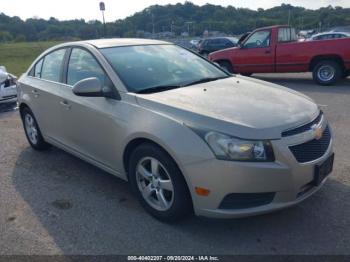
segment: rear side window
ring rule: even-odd
[[[62,65],[66,49],[60,49],[58,50],[50,53],[44,57],[44,61],[42,67],[41,74],[41,78],[44,79],[56,82],[60,82],[60,78]]]
[[[67,84],[72,86],[79,81],[87,78],[94,77],[98,78],[101,82],[102,86],[111,86],[111,80],[107,76],[104,71],[96,60],[89,52],[84,50],[80,48],[74,48],[71,53],[69,62],[68,66],[67,79]]]
[[[297,40],[297,36],[294,28],[289,28],[285,27],[287,28],[279,28],[278,31],[278,42],[288,42],[295,41]]]
[[[43,59],[42,59],[40,60],[39,60],[36,64],[34,68],[34,71],[33,76],[36,77],[41,78],[41,72],[43,61]]]

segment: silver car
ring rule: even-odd
[[[81,158],[120,178],[128,180],[144,208],[159,220],[173,221],[184,217],[193,211],[197,215],[221,218],[232,218],[264,213],[295,205],[313,194],[323,185],[333,167],[332,131],[325,116],[311,99],[299,93],[280,86],[254,79],[230,75],[216,65],[185,49],[163,41],[132,39],[105,39],[61,44],[46,51],[35,60],[28,70],[19,80],[19,96],[20,112],[28,141],[34,149],[43,150],[53,145]]]
[[[7,72],[5,67],[4,66],[0,66],[0,104],[17,102],[17,89],[16,82],[17,78],[13,75]]]

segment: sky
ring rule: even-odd
[[[99,10],[99,4],[100,0],[60,0],[56,1],[50,0],[1,0],[0,11],[10,16],[18,16],[24,19],[35,17],[47,19],[51,17],[54,17],[60,20],[78,19],[93,20],[97,19],[100,20],[102,15]],[[350,7],[350,0],[191,0],[192,4],[203,5],[207,3],[225,6],[231,5],[237,7],[244,7],[252,9],[264,8],[265,9],[273,7],[282,3],[286,3],[311,9],[317,9],[321,7],[325,7],[329,5],[346,7]],[[156,4],[160,5],[175,4],[179,2],[183,3],[186,1],[180,0],[108,0],[104,0],[106,7],[105,17],[107,22],[114,21],[118,19],[122,19],[144,9],[148,6]]]

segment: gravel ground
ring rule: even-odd
[[[323,87],[315,85],[308,74],[255,75],[261,79],[284,85],[307,94],[320,104],[331,123],[335,134],[335,149],[336,157],[334,171],[322,190],[298,206],[279,212],[255,217],[229,220],[216,220],[193,217],[179,223],[170,225],[159,222],[145,213],[129,190],[128,184],[60,150],[54,148],[43,153],[32,150],[25,139],[18,113],[10,107],[1,106],[0,121],[0,254],[166,254],[350,254],[350,133],[350,78],[332,87]]]

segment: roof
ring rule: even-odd
[[[315,33],[312,37],[320,36],[325,35],[327,35],[332,34],[330,35],[337,34],[341,34],[345,35],[350,36],[350,34],[347,32],[337,32],[331,31],[329,32],[324,32],[316,34]]]
[[[103,39],[87,40],[75,42],[76,43],[85,43],[90,44],[98,48],[118,47],[123,46],[145,45],[152,45],[167,44],[171,44],[168,42],[157,40],[148,39],[128,38],[112,38],[110,39]]]
[[[267,30],[275,28],[288,27],[292,27],[288,25],[274,25],[272,26],[268,26],[255,29],[254,31]]]

